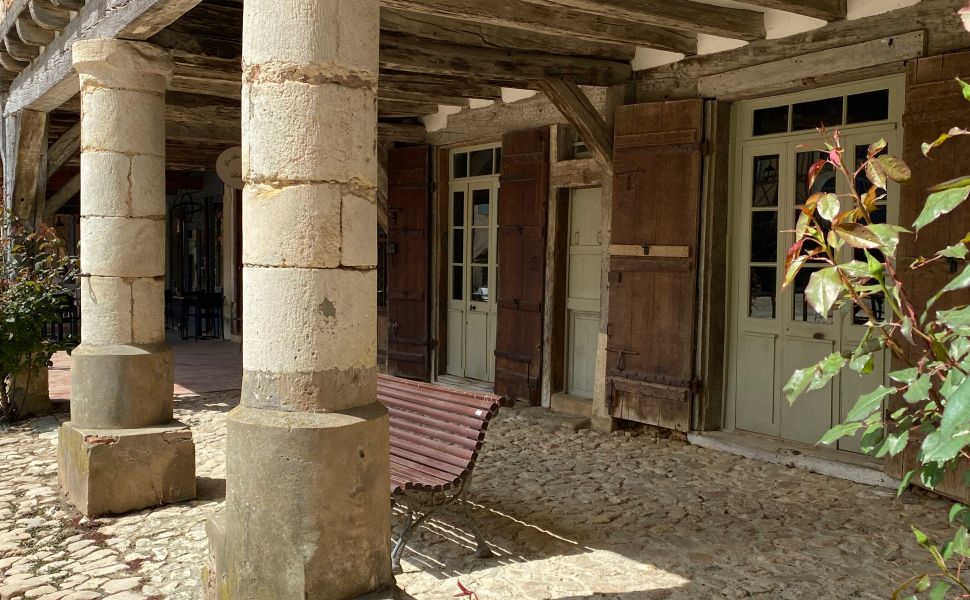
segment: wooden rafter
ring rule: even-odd
[[[827,21],[835,21],[845,19],[847,14],[846,0],[744,0],[748,4],[794,13]]]
[[[633,59],[635,53],[635,45],[593,41],[568,36],[556,35],[483,23],[452,19],[428,14],[384,8],[381,12],[381,31],[470,46],[496,48],[511,51],[524,50],[625,61]],[[671,36],[670,43],[667,47],[660,48],[660,39],[656,47],[660,49],[695,54],[697,44],[695,35]]]
[[[747,40],[763,38],[765,34],[763,14],[755,11],[721,7],[683,0],[676,2],[668,0],[508,0],[484,3],[477,0],[382,0],[382,6],[446,17],[561,35],[572,35],[592,40],[633,43],[639,46],[654,47],[658,36],[669,37],[672,29],[682,32],[696,32]]]
[[[532,52],[520,52],[512,53],[486,48],[475,48],[384,33],[381,37],[381,64],[383,68],[400,69],[407,71],[478,77],[485,79],[498,78],[509,81],[526,82],[552,78],[570,80],[584,85],[609,86],[628,81],[632,78],[632,70],[629,64],[615,61]]]
[[[619,18],[614,14],[594,14],[558,5],[551,0],[506,0],[491,2],[482,2],[478,0],[382,0],[383,7],[471,22],[599,42],[610,42],[648,47],[667,47],[683,44],[684,33],[670,30],[654,25]]]

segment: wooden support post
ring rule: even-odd
[[[46,191],[47,171],[47,149],[48,117],[47,113],[28,110],[24,110],[4,118],[4,187],[5,203],[22,223],[30,227],[34,227],[42,214]]]
[[[607,172],[613,173],[613,148],[612,131],[582,90],[575,83],[551,79],[540,81],[540,87],[548,98],[570,122],[595,157]]]

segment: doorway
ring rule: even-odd
[[[451,179],[449,183],[449,286],[447,329],[448,335],[446,372],[451,375],[493,383],[495,370],[494,357],[497,313],[495,301],[497,215],[501,148],[496,145],[451,151]]]
[[[600,309],[601,234],[602,188],[588,188],[573,190],[569,202],[569,223],[566,314],[566,361],[565,392],[570,395],[589,399],[593,398],[597,336],[599,331]]]
[[[819,122],[840,128],[847,157],[858,164],[865,160],[869,145],[882,138],[888,142],[887,153],[901,153],[898,123],[901,116],[901,91],[896,80],[890,79],[782,98],[740,104],[736,109],[737,134],[748,134],[739,146],[734,250],[738,269],[735,281],[732,357],[733,425],[736,429],[815,445],[828,429],[843,419],[861,394],[884,382],[888,360],[878,355],[873,373],[865,376],[844,372],[823,389],[807,393],[791,406],[782,391],[793,371],[810,366],[833,352],[852,352],[864,335],[866,318],[849,305],[818,315],[807,302],[806,289],[812,273],[824,265],[807,265],[787,289],[782,290],[786,252],[794,241],[794,229],[799,207],[815,192],[847,194],[849,184],[868,191],[869,183],[864,176],[850,184],[828,167],[819,174],[810,190],[807,186],[808,170],[824,154],[813,149],[822,145],[822,137],[813,129]],[[873,218],[880,222],[896,222],[898,190],[891,183]],[[841,440],[838,450],[860,452],[858,438]],[[878,315],[882,311],[882,302],[873,297],[871,309]],[[852,248],[845,249],[847,259]]]

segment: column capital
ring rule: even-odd
[[[169,51],[149,43],[105,38],[77,41],[72,48],[73,64],[80,76],[82,91],[89,87],[100,88],[126,89],[156,92],[164,92],[171,78],[173,69],[173,61]]]

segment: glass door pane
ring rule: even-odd
[[[759,155],[753,157],[748,210],[750,227],[748,244],[749,250],[747,258],[749,262],[748,285],[748,317],[758,319],[774,319],[776,315],[776,297],[778,281],[778,217],[779,197],[780,155],[776,153]]]

